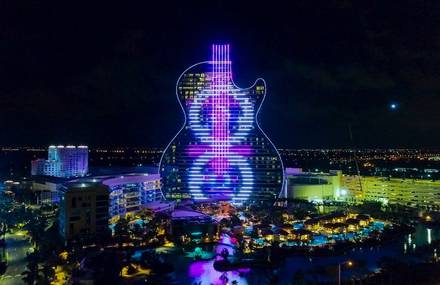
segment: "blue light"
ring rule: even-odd
[[[283,188],[283,165],[280,156],[273,144],[260,127],[257,118],[266,94],[266,85],[264,80],[259,77],[250,88],[238,88],[233,81],[228,45],[213,45],[213,60],[193,65],[182,73],[176,85],[176,91],[179,103],[184,113],[184,124],[178,133],[168,145],[162,155],[159,168],[163,181],[162,189],[167,197],[174,199],[182,197],[191,197],[198,200],[213,198],[230,199],[234,201],[243,201],[250,198],[273,199]]]

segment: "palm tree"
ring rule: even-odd
[[[148,209],[144,209],[140,214],[141,218],[143,221],[148,220],[148,221],[152,219],[153,219],[154,215],[154,212],[152,210]]]
[[[120,218],[122,219],[119,219],[114,228],[114,230],[115,238],[116,236],[120,247],[122,247],[122,240],[124,235],[125,237],[128,233],[128,221],[124,218]]]
[[[36,218],[31,219],[27,227],[28,227],[29,233],[36,248],[39,249],[45,233],[45,229],[47,226],[47,220],[36,214]]]
[[[39,284],[41,281],[41,284],[50,284],[51,280],[53,277],[55,272],[53,268],[50,264],[46,263],[43,266],[43,268],[41,270],[42,275],[40,279],[39,280]]]
[[[38,261],[39,259],[38,253],[36,250],[35,252],[28,254],[27,259],[28,262],[26,266],[26,270],[22,273],[22,279],[26,284],[30,285],[34,285],[38,279],[39,275]]]
[[[146,230],[145,238],[148,244],[152,239],[153,239],[157,237],[158,229],[159,225],[159,221],[156,219],[152,219],[148,224]]]

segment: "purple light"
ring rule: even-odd
[[[222,277],[226,276],[230,281],[235,280],[239,282],[237,284],[248,285],[245,275],[250,272],[250,268],[243,268],[236,271],[230,271],[225,273],[216,271],[213,267],[213,260],[209,261],[195,261],[189,266],[188,275],[192,280],[192,282],[201,282],[201,284],[226,285],[226,283]]]
[[[249,156],[253,154],[253,151],[251,147],[247,145],[241,145],[237,146],[234,146],[230,147],[230,151],[231,153],[235,153],[245,157]]]
[[[229,120],[230,116],[229,111],[229,84],[231,80],[230,74],[229,45],[214,45],[213,62],[213,77],[211,89],[214,91],[214,105],[212,111],[213,131],[212,129],[213,136],[213,152],[215,157],[213,160],[213,167],[216,174],[223,175],[229,166],[226,156],[229,146]]]
[[[210,152],[211,150],[211,146],[201,145],[189,145],[187,149],[187,155],[191,157],[197,157],[207,152]]]
[[[190,66],[179,76],[176,86],[176,94],[185,117],[184,123],[178,132],[167,146],[160,159],[160,172],[163,178],[163,189],[167,197],[178,197],[173,194],[190,194],[194,200],[225,199],[240,202],[250,199],[272,199],[280,189],[284,189],[283,166],[280,156],[274,145],[258,124],[258,117],[266,96],[266,82],[260,77],[248,88],[237,87],[232,78],[230,55],[230,47],[226,45],[211,45],[212,53],[210,59]]]
[[[246,274],[250,272],[251,270],[251,268],[241,268],[237,270],[240,274]]]
[[[198,261],[192,263],[189,268],[189,272],[188,272],[190,277],[194,277],[193,278],[202,276],[205,272],[205,268],[207,267],[207,262],[203,261]]]
[[[255,113],[254,108],[247,96],[247,92],[235,86],[232,80],[231,63],[229,53],[229,45],[212,45],[211,71],[207,77],[209,87],[202,90],[192,102],[189,112],[189,120],[195,135],[200,143],[186,147],[187,154],[191,157],[196,157],[189,171],[189,187],[195,199],[206,199],[206,194],[222,196],[244,200],[250,195],[253,183],[253,174],[246,157],[253,153],[249,145],[241,145],[246,141],[246,137],[252,126]]]

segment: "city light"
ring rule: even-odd
[[[304,284],[440,284],[440,105],[439,56],[440,2],[432,1],[375,1],[373,5],[359,1],[283,1],[267,1],[253,5],[240,0],[230,4],[217,1],[143,1],[138,8],[131,4],[103,5],[90,1],[83,7],[70,7],[63,1],[32,1],[26,6],[21,4],[3,5],[5,20],[2,26],[1,83],[0,210],[0,285],[23,284],[193,284],[197,285]]]

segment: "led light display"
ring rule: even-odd
[[[252,87],[244,89],[239,88],[233,83],[229,45],[212,45],[212,60],[193,65],[182,74],[178,81],[176,90],[179,101],[185,114],[185,121],[183,127],[166,148],[160,161],[160,171],[163,181],[163,191],[167,198],[192,198],[202,200],[211,198],[241,201],[249,199],[268,199],[275,198],[282,189],[283,177],[283,166],[279,155],[272,143],[258,126],[257,115],[264,98],[266,88],[264,80],[258,79]]]

